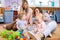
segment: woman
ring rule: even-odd
[[[57,26],[57,25],[56,21],[52,20],[51,19],[48,13],[45,13],[44,16],[44,21],[45,21],[47,26],[45,30],[41,35],[40,33],[41,37],[42,38],[46,38],[48,36],[52,37],[51,33],[52,33],[56,30]]]
[[[47,27],[45,31],[43,33],[45,36],[46,37],[52,33],[50,32],[54,32],[56,30],[57,26],[57,25],[56,21],[52,20],[51,19],[49,15],[49,13],[45,13],[44,16],[44,20],[46,21]],[[46,33],[45,34],[45,32],[46,32]]]
[[[32,18],[31,20],[32,16],[32,10],[33,9],[29,8],[28,2],[27,1],[23,1],[22,5],[20,9],[20,12],[18,17],[14,23],[15,25],[17,21],[18,22],[20,19],[19,20],[20,15],[23,15],[22,19],[23,19],[29,23],[32,24]],[[7,27],[7,25],[4,25],[4,28],[8,29],[10,26],[9,25],[12,25],[10,29],[10,31],[13,27],[14,26],[13,23],[9,24]]]
[[[36,24],[38,27],[36,28],[40,30],[37,31],[41,30],[39,31],[42,32],[46,29],[45,21],[44,23],[42,11],[41,12],[40,8],[36,7],[34,11],[35,11],[36,17],[35,15],[36,21],[35,25]]]
[[[23,1],[20,11],[20,15],[21,14],[25,13],[24,14],[23,18],[27,21],[29,21],[27,22],[31,24],[32,22],[32,12],[33,12],[31,8],[30,9],[27,1]]]
[[[34,40],[41,40],[41,35],[39,34],[43,33],[46,28],[46,25],[43,19],[43,15],[41,10],[39,9],[41,8],[36,7],[34,10],[34,14],[33,14],[35,17],[35,21],[36,27],[35,27],[33,32],[30,31],[28,32],[30,37]]]

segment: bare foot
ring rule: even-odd
[[[3,25],[3,28],[6,28],[6,25]]]

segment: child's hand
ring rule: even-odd
[[[37,28],[35,28],[34,31],[35,34],[37,32]]]
[[[28,29],[29,25],[27,25],[26,24],[25,29]]]

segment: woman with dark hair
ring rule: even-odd
[[[46,25],[43,19],[43,15],[41,9],[37,7],[34,9],[34,12],[33,17],[35,17],[35,23],[33,23],[37,26],[35,26],[33,31],[29,31],[28,33],[30,37],[34,40],[41,40],[41,35],[42,37],[41,33],[44,32],[45,28],[46,30]]]
[[[52,37],[51,33],[52,33],[56,30],[57,26],[57,25],[56,21],[52,20],[51,19],[49,13],[47,12],[48,13],[44,13],[44,20],[46,23],[47,27],[45,31],[44,30],[43,35],[45,35],[45,37],[49,36]]]

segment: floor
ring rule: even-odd
[[[58,24],[57,28],[52,37],[53,38],[47,38],[47,40],[60,40],[60,24]]]
[[[60,25],[59,22],[56,30],[51,38],[47,38],[46,40],[60,40]],[[0,24],[0,32],[4,30],[2,27],[4,24]],[[0,37],[0,40],[5,40],[5,39]]]

